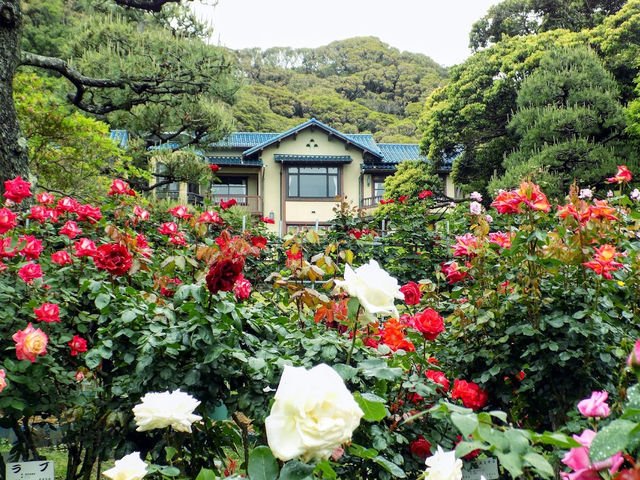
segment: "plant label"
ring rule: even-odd
[[[43,460],[41,461],[6,463],[6,480],[54,480],[54,462]]]
[[[494,480],[499,478],[498,467],[498,461],[494,458],[488,458],[470,462],[464,462],[462,474],[462,480],[480,480],[482,476],[487,480]]]

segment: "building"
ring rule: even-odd
[[[429,161],[420,154],[418,144],[392,144],[376,143],[371,134],[344,134],[315,119],[311,119],[283,133],[265,133],[235,132],[218,142],[209,144],[200,152],[210,164],[221,166],[218,175],[221,183],[214,183],[209,189],[197,184],[170,184],[155,192],[158,197],[171,198],[187,203],[201,203],[205,196],[212,195],[215,202],[234,200],[254,215],[267,217],[274,220],[274,230],[282,232],[294,227],[324,225],[334,216],[333,209],[344,198],[364,209],[373,209],[378,205],[384,192],[383,179],[394,173],[396,165],[405,160]],[[445,186],[445,195],[455,197],[455,189],[449,177],[450,167],[441,172]]]

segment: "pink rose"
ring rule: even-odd
[[[62,235],[66,235],[71,239],[75,239],[78,235],[82,234],[82,230],[77,226],[76,222],[72,221],[67,221],[64,225],[59,232]]]
[[[627,360],[627,365],[632,369],[637,369],[640,365],[640,338],[635,343],[634,347],[629,356]]]
[[[605,391],[594,391],[590,398],[581,400],[577,406],[578,410],[586,417],[600,417],[602,418],[607,417],[610,413],[610,409],[606,402],[609,394]]]
[[[15,333],[12,337],[16,344],[16,356],[18,360],[22,360],[26,359],[35,362],[37,356],[46,354],[46,348],[48,341],[47,335],[41,329],[34,329],[30,322],[26,328]]]
[[[593,430],[586,430],[579,436],[573,434],[573,438],[583,446],[570,449],[565,455],[561,461],[575,472],[569,473],[561,471],[560,476],[563,480],[582,480],[599,479],[600,477],[597,472],[604,469],[609,469],[609,473],[613,475],[624,461],[621,451],[605,460],[591,464],[589,457],[589,452],[590,446],[596,434]]]

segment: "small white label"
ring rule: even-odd
[[[52,461],[43,460],[42,461],[19,462],[6,464],[6,480],[54,480],[54,462]]]
[[[463,480],[480,480],[482,476],[487,480],[494,480],[499,478],[498,467],[498,461],[494,458],[487,458],[469,462],[464,462],[463,466],[462,477]]]

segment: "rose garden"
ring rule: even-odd
[[[303,230],[281,238],[266,232],[266,218],[241,226],[236,206],[205,204],[201,210],[164,202],[148,203],[122,180],[114,180],[107,196],[94,205],[36,190],[19,177],[5,183],[4,205],[0,210],[0,309],[2,314],[1,426],[13,431],[16,439],[7,458],[25,460],[43,459],[32,432],[45,422],[60,433],[66,456],[66,479],[89,479],[103,474],[111,479],[168,478],[332,479],[461,478],[461,468],[482,458],[497,459],[501,478],[639,479],[640,415],[640,335],[635,320],[640,312],[640,192],[628,188],[633,173],[621,165],[608,180],[611,190],[594,192],[574,184],[564,199],[552,203],[538,185],[528,181],[489,200],[476,193],[455,206],[439,207],[430,191],[389,201],[371,218],[343,202],[328,230]]]

